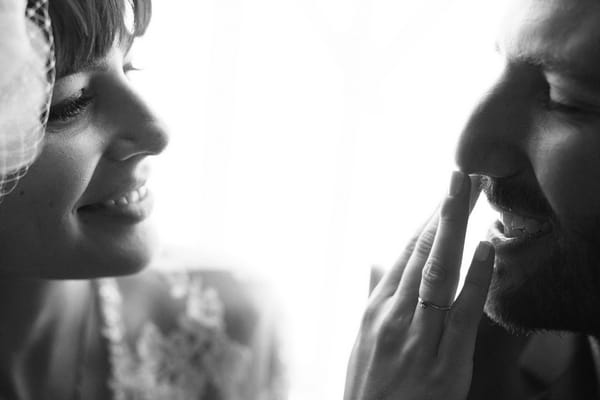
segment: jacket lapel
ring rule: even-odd
[[[525,382],[530,386],[528,392],[532,393],[531,400],[593,399],[597,397],[595,370],[585,336],[568,333],[544,333],[534,335],[525,348],[519,360],[519,366]]]
[[[468,400],[541,400],[598,399],[597,380],[586,336],[563,333],[541,333],[528,336],[514,336],[488,319],[483,317],[479,330],[474,358],[473,378]]]

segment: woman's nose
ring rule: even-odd
[[[508,71],[501,77],[497,83],[483,98],[470,117],[461,135],[456,154],[456,164],[463,171],[471,174],[475,173],[495,177],[505,177],[517,174],[528,164],[526,143],[527,137],[531,129],[531,105],[527,100],[532,97],[529,89],[519,85],[515,71]]]
[[[169,143],[169,135],[165,126],[135,89],[127,82],[123,82],[111,89],[113,101],[109,101],[107,105],[113,126],[114,135],[107,151],[108,156],[114,160],[123,161],[139,156],[155,155],[161,153]]]

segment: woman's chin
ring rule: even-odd
[[[121,232],[115,235],[88,235],[85,240],[75,246],[75,250],[66,252],[62,261],[58,259],[41,266],[39,270],[44,278],[55,279],[89,279],[116,276],[132,275],[139,272],[149,265],[159,249],[159,244],[157,232],[150,224],[144,223],[126,232]]]

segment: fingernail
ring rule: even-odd
[[[492,246],[489,242],[485,241],[481,241],[478,245],[474,255],[475,260],[482,262],[487,260],[490,254],[490,253]]]
[[[464,176],[465,176],[462,172],[458,171],[453,171],[451,178],[449,189],[449,196],[454,197],[461,193],[462,189],[464,185]]]

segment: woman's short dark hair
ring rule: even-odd
[[[117,39],[128,48],[135,37],[140,36],[144,33],[150,21],[151,13],[151,0],[49,0],[49,10],[55,42],[56,64],[57,79],[80,69],[91,61],[103,57],[110,49]]]

